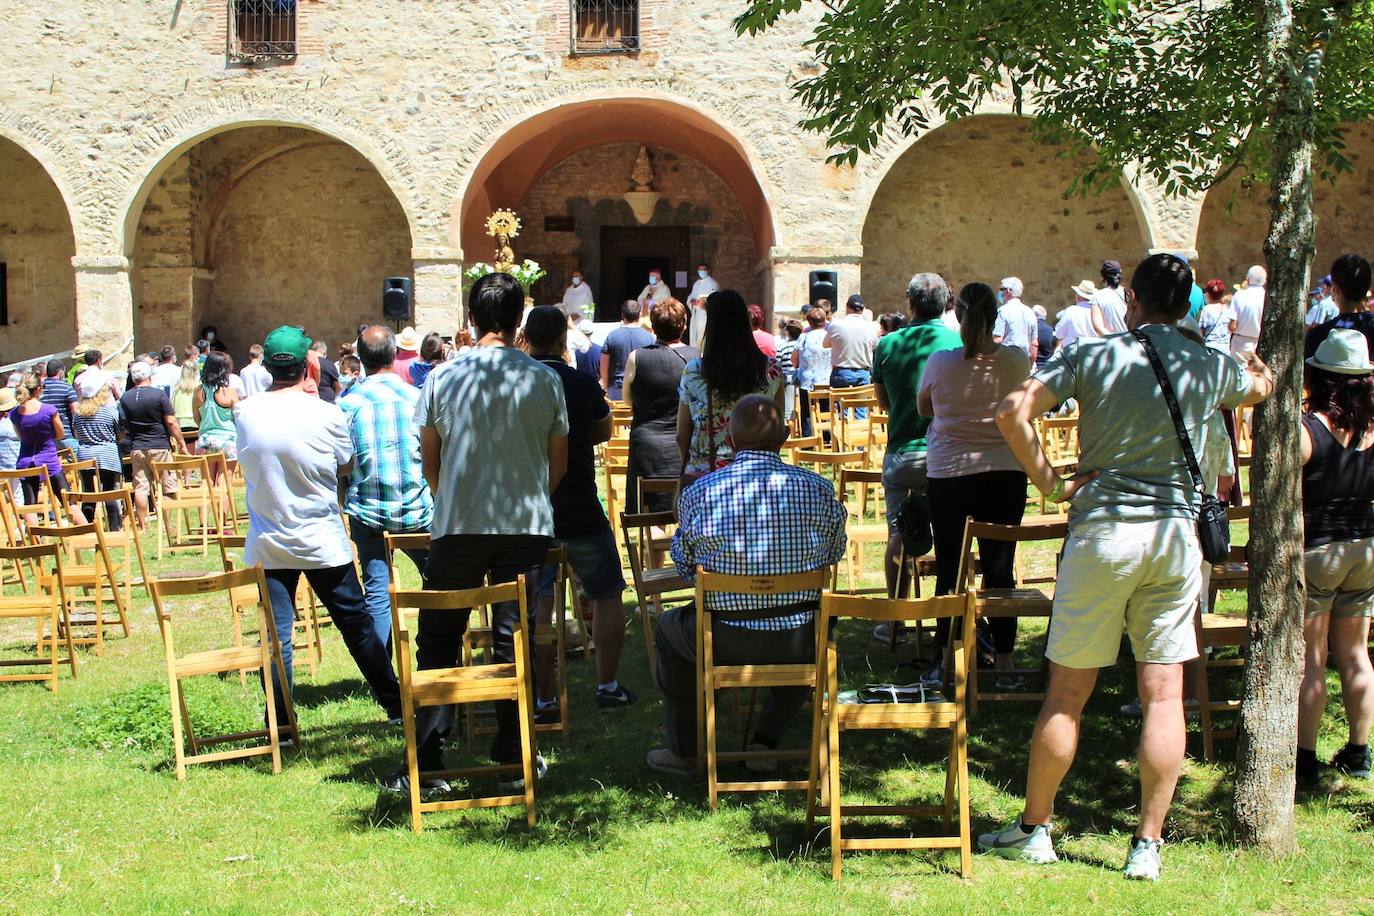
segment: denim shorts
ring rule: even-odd
[[[556,540],[556,544],[563,546],[569,561],[583,591],[590,600],[603,600],[619,596],[625,588],[620,557],[613,533],[608,529],[601,533],[589,536]],[[557,568],[552,565],[543,565],[541,572],[538,598],[548,598],[553,596]]]
[[[886,506],[886,518],[890,533],[895,535],[898,529],[897,522],[912,494],[919,494],[923,499],[926,489],[926,454],[923,450],[901,453],[886,453],[884,457],[882,481]]]

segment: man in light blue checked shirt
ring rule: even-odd
[[[731,464],[702,478],[682,493],[678,506],[679,526],[670,551],[680,575],[693,582],[697,566],[720,574],[762,576],[808,572],[836,564],[845,552],[845,512],[830,482],[814,472],[784,464],[778,455],[787,435],[780,408],[771,398],[753,394],[740,400],[731,417],[729,440],[736,453]],[[814,613],[821,595],[814,591],[773,596],[721,595],[712,597],[712,611],[773,611],[775,616],[731,619],[718,615],[713,622],[716,661],[722,664],[785,664],[811,661],[815,651]],[[659,618],[656,633],[657,676],[664,698],[668,747],[650,751],[647,762],[654,770],[682,774],[693,773],[696,758],[695,607],[672,609]],[[776,749],[784,729],[807,698],[806,688],[771,689],[749,742],[752,749]]]
[[[421,392],[393,370],[397,344],[392,330],[376,324],[359,334],[357,354],[366,372],[366,379],[354,386],[339,404],[346,416],[356,456],[344,508],[362,569],[366,604],[380,639],[389,646],[392,633],[389,595],[390,573],[386,556],[384,533],[428,533],[433,515],[433,499],[422,472],[418,431],[413,418]],[[423,571],[427,551],[406,551],[419,570]]]

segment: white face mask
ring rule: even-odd
[[[699,278],[704,279],[709,276],[709,271],[702,269],[698,270]]]
[[[571,284],[575,287],[580,286],[582,282],[582,277],[574,276],[571,280]]]
[[[216,338],[216,334],[213,330],[206,333],[206,337],[207,341],[214,341]]]
[[[660,281],[660,277],[657,275],[653,275],[651,274],[649,278],[649,286],[657,286]]]

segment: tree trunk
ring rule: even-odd
[[[1250,641],[1240,716],[1233,814],[1238,841],[1275,855],[1291,854],[1295,848],[1294,807],[1297,701],[1302,672],[1304,599],[1299,421],[1301,406],[1303,313],[1314,246],[1311,171],[1315,69],[1321,64],[1319,52],[1300,62],[1288,0],[1262,0],[1261,34],[1267,49],[1268,76],[1279,88],[1271,123],[1273,143],[1270,229],[1264,245],[1269,275],[1259,350],[1274,372],[1276,387],[1273,397],[1255,410],[1249,560],[1248,620]]]

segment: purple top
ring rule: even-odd
[[[12,412],[11,417],[20,439],[20,455],[16,466],[20,469],[46,465],[51,476],[55,477],[62,472],[56,441],[54,437],[52,422],[56,410],[51,404],[43,404],[32,414],[25,415],[19,409]]]

